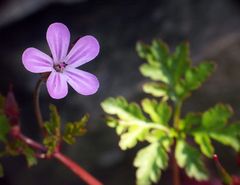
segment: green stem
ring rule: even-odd
[[[179,126],[180,115],[181,113],[182,102],[180,101],[176,103],[174,115],[174,121],[173,119],[174,123],[173,125],[176,130],[178,130]]]
[[[37,121],[38,124],[40,128],[42,133],[44,134],[42,135],[46,135],[45,129],[44,126],[44,122],[43,120],[41,111],[39,102],[39,98],[40,88],[43,82],[43,80],[41,77],[37,82],[35,87],[33,96],[34,106],[35,114]]]

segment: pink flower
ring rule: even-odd
[[[47,32],[46,37],[49,47],[51,51],[52,57],[51,57],[46,54],[35,48],[27,48],[24,52],[22,56],[22,60],[25,68],[29,71],[35,73],[40,73],[51,72],[48,78],[46,83],[48,91],[51,97],[55,99],[59,99],[63,98],[67,95],[68,91],[68,87],[67,83],[76,91],[80,94],[85,95],[89,95],[93,94],[98,90],[99,86],[98,79],[94,75],[76,68],[94,59],[98,55],[99,51],[99,44],[97,40],[92,36],[87,35],[79,39],[73,47],[68,54],[68,50],[70,41],[70,33],[68,29],[64,24],[60,23],[52,23],[48,28]]]

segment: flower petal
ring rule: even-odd
[[[99,82],[95,75],[92,74],[87,72],[70,67],[66,67],[64,72],[66,76],[67,80],[67,81],[72,87],[72,88],[80,94],[85,95],[90,95],[96,93],[99,87]]]
[[[47,81],[47,88],[49,93],[51,97],[55,99],[59,99],[63,98],[67,95],[68,91],[68,87],[65,75],[61,73],[54,71],[52,71],[52,72],[48,78]]]
[[[98,41],[93,36],[87,35],[89,36],[85,36],[79,39],[70,51],[65,60],[67,64],[73,67],[78,67],[92,60],[98,55],[100,47]]]
[[[51,51],[54,62],[54,63],[58,63],[59,62],[65,58],[67,54],[70,41],[70,33],[68,29],[64,24],[60,23],[52,23],[48,28],[46,38],[47,36],[47,41]]]
[[[29,71],[35,73],[40,73],[52,71],[53,67],[53,62],[51,58],[46,54],[35,48],[27,48],[23,53],[22,57],[22,61],[25,68]]]

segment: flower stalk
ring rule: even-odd
[[[34,90],[33,99],[34,103],[35,117],[36,115],[37,122],[42,133],[44,137],[45,134],[46,136],[46,134],[44,126],[44,122],[43,120],[41,111],[39,102],[39,98],[40,88],[43,82],[43,80],[41,77],[37,82]]]

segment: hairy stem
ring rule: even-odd
[[[43,79],[41,78],[37,81],[34,91],[33,98],[34,104],[35,114],[37,121],[38,124],[41,130],[41,131],[43,134],[43,135],[47,134],[45,132],[44,126],[44,122],[42,116],[39,102],[39,98],[40,88],[43,82]]]
[[[51,155],[63,164],[68,168],[80,178],[84,181],[89,185],[102,185],[102,183],[95,178],[89,173],[76,163],[72,160],[60,152],[58,151],[54,153]],[[46,147],[39,143],[24,135],[20,133],[17,137],[16,135],[16,137],[25,143],[32,148],[43,152],[47,151]],[[43,155],[40,154],[38,157],[40,158],[44,158]]]

